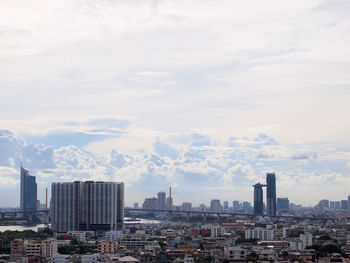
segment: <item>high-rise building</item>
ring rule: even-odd
[[[142,206],[143,209],[156,210],[158,206],[158,199],[154,197],[150,198],[145,198],[145,200]]]
[[[348,209],[348,204],[349,206],[348,200],[341,200],[341,209],[346,210]]]
[[[25,212],[26,211],[36,211],[37,209],[37,187],[36,180],[35,176],[30,176],[29,171],[25,169],[21,166],[21,170],[20,191],[20,210]],[[26,213],[23,214],[26,216]]]
[[[136,201],[133,206],[134,209],[138,209],[139,207],[139,205]]]
[[[270,216],[276,216],[276,180],[275,173],[267,173],[266,181],[267,187],[267,215]]]
[[[211,200],[211,204],[210,208],[211,206],[211,211],[214,212],[219,212],[221,207],[221,205],[220,200],[214,199],[215,200]]]
[[[350,194],[348,197],[348,210],[350,210]]]
[[[281,212],[285,211],[285,212],[289,210],[289,199],[287,198],[277,198],[277,210],[279,211],[283,211]]]
[[[246,210],[246,211],[251,209],[251,205],[250,202],[244,201],[242,204],[243,209]]]
[[[161,210],[165,210],[166,206],[166,193],[164,192],[159,192],[157,195],[158,199],[157,197],[158,200],[156,201],[158,202],[157,209]]]
[[[183,202],[182,206],[182,210],[185,211],[191,211],[192,209],[192,203],[188,202]]]
[[[253,184],[254,190],[254,215],[263,215],[264,204],[263,203],[263,188],[262,190],[263,185],[259,183],[254,185]]]
[[[228,201],[224,201],[223,204],[223,208],[226,210],[229,208]]]
[[[240,210],[241,208],[240,202],[236,200],[234,201],[233,202],[233,210],[236,211]]]
[[[124,221],[124,184],[112,182],[74,181],[76,182],[52,183],[52,226],[53,230],[58,232],[94,230],[113,230],[122,228]]]
[[[323,199],[324,200],[320,200],[318,206],[321,208],[330,208],[330,204],[329,200]]]

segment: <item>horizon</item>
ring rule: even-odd
[[[3,0],[0,5],[0,88],[0,207],[19,205],[19,162],[35,176],[38,186],[38,200],[45,200],[45,187],[51,188],[51,182],[82,180],[120,181],[125,183],[125,199],[128,206],[173,187],[176,204],[188,201],[196,205],[216,198],[225,201],[239,200],[253,202],[253,184],[265,181],[265,174],[272,171],[276,173],[277,197],[288,197],[291,203],[315,206],[319,200],[345,200],[350,194],[350,18],[350,1],[313,0],[307,2],[299,0],[234,1],[224,0],[219,3],[199,0],[91,1],[62,0],[49,2],[16,0]]]

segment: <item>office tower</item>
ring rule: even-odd
[[[235,200],[234,202],[233,200],[233,210],[236,211],[240,210],[241,206],[239,201]]]
[[[334,201],[334,209],[341,209],[341,202],[339,201]]]
[[[267,173],[266,181],[267,185],[267,215],[270,216],[276,216],[276,181],[275,174],[273,173]]]
[[[192,203],[188,202],[183,202],[182,206],[182,210],[185,211],[191,211],[192,209]]]
[[[165,210],[166,206],[166,193],[164,192],[159,192],[157,195],[158,199],[157,197],[158,200],[156,201],[158,202],[157,209],[161,210]]]
[[[324,199],[318,202],[320,203],[318,205],[322,208],[329,208],[330,203],[329,200]]]
[[[289,199],[287,198],[277,198],[277,210],[280,211],[287,212],[289,209]]]
[[[254,190],[254,215],[263,215],[264,204],[263,203],[263,188],[262,190],[263,185],[259,183],[254,185],[253,184]]]
[[[329,204],[329,208],[334,210],[335,208],[335,201],[330,201]]]
[[[228,201],[224,201],[223,204],[225,210],[227,210],[229,208]]]
[[[348,210],[350,210],[350,194],[348,197]]]
[[[145,198],[145,200],[142,206],[143,209],[156,210],[158,206],[158,199],[154,197],[150,198]]]
[[[76,182],[52,183],[52,229],[57,232],[78,231],[114,230],[123,228],[124,218],[124,184],[111,182],[75,181]]]
[[[20,191],[20,210],[26,212],[24,211],[35,211],[37,208],[37,187],[36,180],[35,176],[31,176],[28,171],[21,166],[21,170]],[[27,214],[25,212],[24,215],[26,218]]]
[[[220,210],[221,205],[220,200],[214,199],[215,200],[211,200],[211,211],[214,212],[219,212]]]
[[[133,207],[134,209],[138,209],[139,208],[139,204],[137,202],[135,203],[134,203]]]
[[[251,206],[249,202],[245,201],[244,201],[242,206],[244,210],[250,210],[251,208]]]
[[[341,200],[341,209],[346,210],[348,209],[348,200]]]

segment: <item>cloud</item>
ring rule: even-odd
[[[292,155],[291,158],[293,160],[301,160],[316,159],[317,157],[317,153],[297,153],[299,154]]]
[[[196,177],[210,195],[221,195],[215,189],[234,190],[246,198],[251,198],[251,191],[241,191],[250,188],[251,180],[264,179],[264,171],[275,170],[283,184],[296,188],[302,177],[314,182],[313,172],[331,176],[320,177],[336,183],[349,174],[350,118],[349,98],[350,40],[349,5],[347,1],[302,1],[298,0],[274,1],[236,1],[224,0],[220,3],[196,0],[160,1],[87,1],[65,0],[45,2],[41,1],[5,0],[0,3],[0,87],[0,127],[16,134],[0,133],[0,166],[17,167],[21,159],[42,181],[101,178],[112,180],[125,180],[134,193],[152,181],[147,189],[152,191],[169,184],[183,186],[187,194],[191,192],[190,185]],[[235,188],[224,183],[235,181]],[[339,196],[340,192],[333,190],[333,196]]]
[[[278,184],[278,188],[283,190],[286,196],[293,189],[298,189],[299,184],[321,187],[331,184],[350,184],[348,163],[344,156],[350,155],[350,151],[338,150],[334,147],[323,151],[317,148],[317,151],[304,151],[311,146],[289,146],[277,144],[273,138],[266,135],[259,135],[250,139],[248,137],[229,139],[229,147],[226,140],[222,141],[214,140],[211,136],[198,132],[180,135],[178,134],[154,137],[153,147],[141,152],[132,148],[118,149],[118,144],[111,144],[110,139],[106,139],[112,148],[108,155],[98,155],[74,145],[53,148],[42,144],[26,144],[22,138],[8,131],[2,133],[2,139],[4,150],[7,154],[5,159],[13,159],[17,156],[23,156],[23,165],[28,168],[32,174],[37,176],[37,181],[40,187],[47,187],[51,181],[100,180],[124,181],[129,191],[139,191],[143,189],[148,192],[155,192],[173,185],[183,194],[188,193],[192,189],[194,195],[206,188],[212,194],[221,195],[216,189],[230,186],[233,189],[241,188],[246,190],[245,198],[249,200],[251,196],[251,185],[257,182],[264,182],[266,172],[271,171],[276,172]],[[5,163],[0,169],[0,176],[3,180],[4,185],[18,185],[18,164]],[[19,144],[19,148],[12,146]],[[123,136],[117,139],[123,140]],[[295,162],[300,160],[304,162]]]

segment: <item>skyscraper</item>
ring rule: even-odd
[[[236,211],[240,210],[241,206],[239,202],[240,201],[235,200],[234,202],[233,200],[233,210]]]
[[[276,216],[276,182],[275,173],[267,173],[266,181],[267,185],[267,215],[270,216]]]
[[[283,212],[287,212],[289,209],[289,199],[287,198],[277,198],[277,210]]]
[[[263,185],[259,183],[254,185],[253,184],[254,190],[254,215],[263,215],[263,206],[264,208],[263,199],[263,188],[262,190]]]
[[[224,201],[223,203],[225,211],[226,210],[229,208],[228,201]]]
[[[52,183],[52,226],[54,231],[61,232],[85,230],[112,230],[122,228],[124,220],[124,184],[111,182],[97,182],[89,181],[85,182],[75,181],[76,182],[56,183]]]
[[[20,189],[20,210],[25,212],[26,211],[35,211],[37,207],[37,187],[36,180],[35,176],[30,176],[29,171],[25,169],[21,166],[21,170]],[[26,213],[23,214],[26,216]]]
[[[158,199],[157,197],[158,201],[157,199],[158,202],[157,209],[161,210],[165,210],[166,206],[166,193],[164,192],[159,192],[157,195]]]
[[[219,212],[220,210],[221,205],[220,200],[214,199],[215,200],[211,200],[211,204],[210,208],[211,206],[211,211],[214,212]]]

